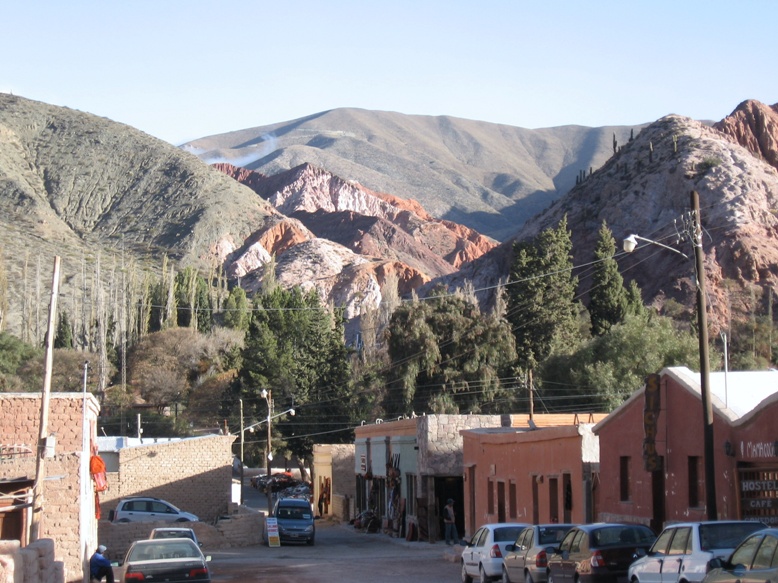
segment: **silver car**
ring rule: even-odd
[[[530,526],[521,531],[514,544],[507,546],[508,551],[503,560],[502,583],[545,583],[547,579],[547,566],[548,556],[555,552],[565,535],[574,525],[553,523]]]
[[[712,558],[727,558],[734,549],[746,536],[765,527],[763,523],[750,521],[711,521],[678,523],[667,526],[660,534],[646,556],[641,557],[631,564],[628,570],[628,580],[632,583],[677,583],[681,582],[696,583],[702,581],[708,569],[708,563]]]
[[[472,583],[474,577],[483,582],[501,577],[503,558],[506,553],[506,548],[514,542],[521,531],[529,525],[525,523],[490,523],[480,527],[466,545],[461,555],[461,583]]]
[[[190,513],[181,510],[172,504],[162,499],[151,497],[129,497],[120,500],[115,511],[111,511],[109,519],[113,522],[153,522],[157,521],[178,522],[198,522],[198,517]]]

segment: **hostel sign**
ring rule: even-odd
[[[760,521],[770,526],[778,526],[778,469],[766,469],[740,469],[740,491],[741,515],[743,519]]]
[[[660,409],[660,378],[659,374],[651,374],[646,377],[644,392],[645,399],[643,417],[644,432],[643,449],[644,466],[646,471],[653,472],[661,470],[660,456],[658,454],[656,448],[656,437],[657,433],[658,417]]]

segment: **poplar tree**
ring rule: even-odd
[[[627,293],[623,285],[623,279],[619,271],[617,262],[614,258],[616,248],[614,237],[603,220],[598,236],[598,240],[595,249],[595,270],[592,277],[592,285],[590,289],[588,310],[590,315],[591,333],[596,336],[603,336],[613,325],[623,321],[628,309],[628,302]]]

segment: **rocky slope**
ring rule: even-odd
[[[714,128],[729,136],[736,142],[745,147],[755,155],[762,158],[769,164],[778,169],[778,104],[769,106],[754,100],[747,100],[740,104],[734,112],[718,123],[714,124]]]
[[[690,192],[696,190],[700,197],[709,309],[714,330],[726,324],[733,310],[756,309],[750,289],[778,289],[778,217],[778,172],[762,159],[718,130],[688,118],[672,115],[647,126],[599,169],[521,230],[516,239],[531,238],[543,229],[556,225],[566,215],[573,242],[573,259],[583,300],[591,284],[591,262],[599,228],[604,220],[615,235],[619,248],[624,237],[635,234],[669,245],[685,253],[690,258],[644,243],[631,255],[617,249],[617,261],[626,280],[635,279],[644,291],[644,299],[660,304],[670,296],[691,309],[695,304],[696,288],[690,230]],[[507,243],[461,270],[451,284],[456,285],[466,278],[473,278],[476,288],[492,285],[508,273],[511,243]],[[760,143],[771,141],[763,136]]]
[[[308,163],[376,192],[387,192],[404,199],[417,199],[432,216],[461,224],[499,240],[514,235],[522,224],[572,188],[580,171],[601,166],[613,152],[613,135],[621,145],[626,142],[633,128],[568,126],[533,130],[448,117],[412,116],[396,113],[344,108],[327,111],[296,120],[202,138],[183,145],[184,149],[211,163],[225,162],[273,176]]]

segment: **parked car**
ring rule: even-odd
[[[708,522],[689,522],[670,525],[662,531],[646,556],[640,558],[630,565],[627,579],[633,583],[677,583],[681,581],[693,583],[702,581],[708,569],[708,562],[714,558],[727,558],[738,544],[748,535],[766,527],[762,523],[750,521],[712,521]]]
[[[299,498],[281,498],[276,502],[272,515],[277,520],[279,537],[281,542],[305,542],[311,546],[315,543],[315,524],[313,510],[309,501]],[[267,540],[267,533],[265,539]]]
[[[778,580],[778,528],[768,528],[756,532],[744,539],[737,547],[729,558],[725,560],[716,558],[711,560],[710,565],[711,569],[703,579],[703,583],[763,583]]]
[[[566,534],[557,551],[548,558],[548,583],[625,583],[629,565],[639,556],[645,555],[657,537],[652,530],[645,526],[636,524],[604,523],[577,525]]]
[[[120,500],[115,510],[109,518],[112,522],[147,522],[160,521],[183,522],[195,522],[199,520],[197,516],[183,511],[167,501],[151,497],[129,497]]]
[[[514,544],[506,546],[508,552],[503,559],[502,583],[546,583],[547,575],[548,556],[556,551],[565,535],[574,525],[553,523],[529,526],[520,532]]]
[[[117,582],[126,583],[152,581],[163,581],[167,583],[188,583],[194,581],[198,583],[209,583],[211,579],[208,563],[211,557],[205,557],[198,546],[189,538],[171,538],[167,539],[143,540],[132,543],[123,561],[119,564]]]
[[[202,547],[202,543],[198,541],[196,534],[193,529],[181,527],[163,527],[159,528],[155,528],[150,532],[149,539],[181,538],[188,538],[194,541],[198,546]]]
[[[525,523],[490,523],[482,526],[478,529],[469,541],[462,541],[465,545],[461,555],[461,579],[463,583],[471,583],[474,577],[478,577],[482,582],[501,577],[502,571],[503,558],[507,552],[507,547],[515,542],[520,532],[529,525]]]

